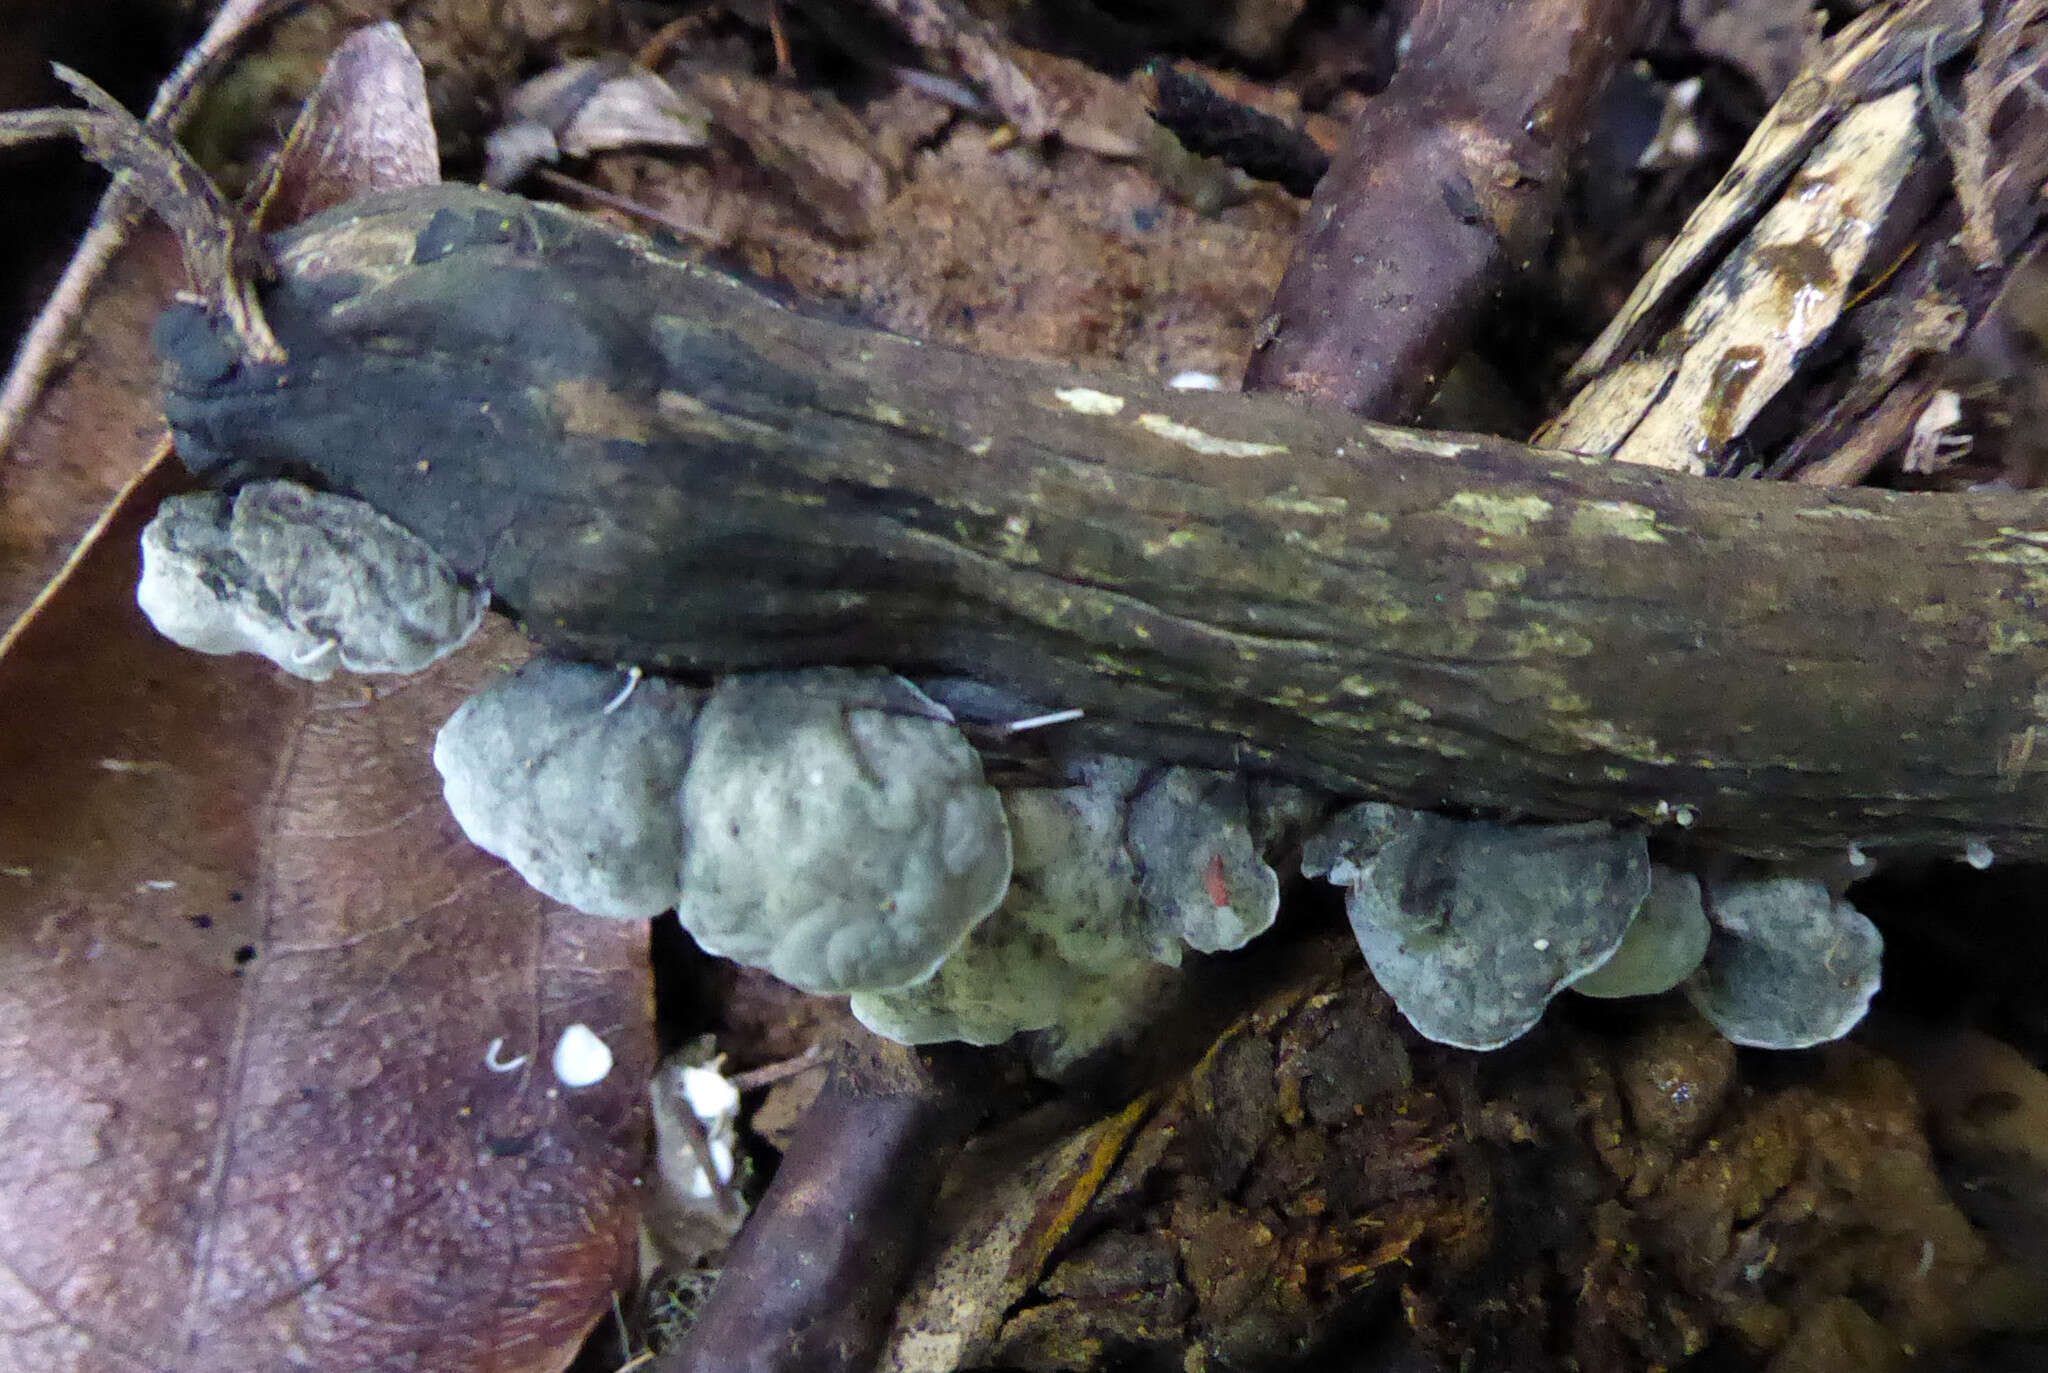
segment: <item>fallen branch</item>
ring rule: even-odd
[[[1087,714],[1072,743],[1271,772],[1418,805],[1544,816],[1673,819],[1713,842],[1759,854],[1981,839],[2001,853],[2048,853],[2048,760],[2033,745],[2048,716],[2048,634],[2036,605],[2048,591],[2048,497],[1919,496],[1718,482],[1574,461],[1500,440],[1403,432],[1279,398],[1167,392],[1146,382],[994,360],[815,319],[568,213],[447,185],[347,207],[280,240],[280,279],[263,300],[291,362],[252,366],[198,309],[172,313],[159,339],[179,375],[166,404],[185,461],[219,480],[290,470],[370,501],[484,583],[549,648],[601,661],[706,671],[860,662],[972,675]]]

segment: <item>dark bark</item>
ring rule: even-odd
[[[186,462],[221,479],[283,469],[369,500],[484,582],[546,647],[598,660],[710,672],[844,662],[967,674],[1088,714],[1072,743],[1275,773],[1413,804],[1547,817],[1690,817],[1695,835],[1753,854],[1983,838],[2001,853],[2048,854],[2048,752],[2033,745],[2047,718],[2048,497],[1906,495],[1714,481],[1587,463],[1484,437],[1413,434],[1279,397],[1167,392],[1144,380],[1003,362],[815,319],[562,212],[454,186],[359,201],[280,242],[283,276],[264,301],[290,360],[282,368],[237,364],[229,341],[197,311],[173,312],[159,334],[175,378],[166,406]]]
[[[1330,166],[1330,156],[1307,134],[1278,117],[1223,96],[1199,76],[1162,65],[1157,69],[1154,118],[1192,153],[1219,159],[1253,177],[1277,183],[1296,196],[1309,197]]]
[[[1547,236],[1562,189],[1566,163],[1582,139],[1593,106],[1645,10],[1631,0],[1425,0],[1409,29],[1409,48],[1387,89],[1365,107],[1315,194],[1299,242],[1248,365],[1246,390],[1282,390],[1329,400],[1375,417],[1408,418],[1417,413],[1468,341],[1473,323],[1511,272],[1521,269]]]
[[[931,1203],[947,1165],[979,1113],[981,1096],[993,1079],[969,1050],[944,1051],[943,1061],[886,1041],[865,1039],[846,1045],[831,1079],[806,1114],[760,1206],[726,1255],[719,1282],[684,1342],[656,1362],[651,1373],[862,1373],[869,1369],[918,1246]]]

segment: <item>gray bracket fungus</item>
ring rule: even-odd
[[[1211,953],[1238,947],[1270,926],[1278,909],[1278,878],[1258,852],[1304,827],[1327,804],[1321,794],[1295,787],[1250,788],[1231,774],[1179,768],[1150,770],[1136,759],[1102,756],[1076,762],[1077,785],[1054,790],[1014,789],[1003,793],[1015,851],[1015,873],[1006,900],[927,981],[899,991],[856,994],[851,1009],[871,1030],[905,1044],[955,1040],[988,1045],[1030,1032],[1029,1051],[1038,1070],[1055,1076],[1141,1021],[1170,988],[1185,946]]]
[[[1475,1050],[1493,1049],[1516,1039],[1537,1023],[1551,998],[1611,957],[1650,888],[1651,872],[1645,839],[1601,824],[1513,827],[1420,814],[1411,818],[1361,867],[1346,903],[1352,927],[1374,976],[1417,1030],[1433,1041]]]
[[[1300,865],[1304,877],[1321,878],[1339,886],[1352,887],[1360,880],[1364,867],[1390,841],[1422,813],[1378,802],[1352,804],[1335,814],[1303,844]]]
[[[870,1030],[899,1042],[915,1044],[951,1040],[993,1045],[1023,1031],[1056,1030],[1066,1052],[1083,1055],[1117,1031],[1146,999],[1142,990],[1161,973],[1142,914],[1137,868],[1124,843],[1126,804],[1140,777],[1140,765],[1129,759],[1094,759],[1081,764],[1082,785],[1055,790],[1013,789],[1002,795],[1015,853],[1010,891],[996,912],[976,928],[929,980],[899,991],[858,993],[851,1000],[852,1011]]]
[[[924,980],[1002,899],[1012,871],[1010,838],[999,795],[983,781],[980,760],[944,710],[899,677],[839,669],[729,677],[709,697],[697,722],[694,753],[682,790],[684,837],[679,918],[705,950],[762,968],[806,992],[832,994],[900,988]]]
[[[1716,930],[1702,966],[1684,986],[1689,1000],[1733,1042],[1745,1046],[1784,1049],[1806,1048],[1843,1037],[1863,1018],[1880,982],[1882,939],[1875,926],[1850,904],[1833,896],[1823,883],[1804,878],[1708,883],[1705,906]]]
[[[437,735],[433,756],[450,810],[473,843],[504,860],[542,893],[590,914],[644,919],[670,909],[678,898],[683,836],[678,798],[690,757],[690,732],[699,694],[657,677],[634,681],[622,672],[538,657],[459,707]]]
[[[1702,905],[1699,880],[1692,875],[1655,866],[1649,894],[1611,958],[1572,984],[1571,991],[1596,998],[1620,998],[1661,994],[1681,984],[1700,964],[1709,946],[1710,926]]]
[[[159,631],[181,645],[208,654],[257,653],[301,679],[325,680],[339,667],[362,673],[417,673],[467,641],[481,623],[489,603],[487,592],[467,586],[432,548],[361,501],[317,492],[285,480],[251,483],[232,497],[214,491],[168,498],[143,533],[138,603]]]
[[[1203,953],[1237,949],[1272,926],[1279,907],[1278,875],[1265,863],[1254,840],[1247,782],[1241,774],[1176,767],[1165,770],[1132,801],[1127,830],[1129,843],[1140,864],[1143,898],[1152,922],[1155,954],[1170,958],[1180,941]]]

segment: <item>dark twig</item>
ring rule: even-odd
[[[653,1373],[855,1373],[869,1368],[920,1238],[923,1221],[945,1166],[979,1112],[991,1075],[971,1070],[965,1051],[943,1060],[865,1036],[844,1047],[832,1078],[806,1114],[761,1205],[728,1253],[720,1280],[686,1340],[655,1363]]]
[[[60,66],[56,72],[89,106],[84,110],[45,109],[0,116],[0,146],[68,135],[77,138],[91,157],[114,170],[124,191],[159,214],[178,236],[187,266],[208,302],[225,316],[248,358],[266,362],[282,361],[283,355],[265,320],[256,294],[255,278],[265,273],[260,248],[241,218],[182,149],[122,109],[112,97],[78,73]]]
[[[55,367],[71,330],[82,314],[91,291],[124,241],[142,207],[118,184],[107,193],[51,297],[25,335],[0,391],[0,456],[11,447]],[[242,37],[258,24],[295,6],[304,0],[226,0],[203,35],[158,90],[145,121],[150,128],[170,135],[182,127],[199,92],[212,80]]]
[[[1388,88],[1363,111],[1313,200],[1306,227],[1252,353],[1245,388],[1284,390],[1341,402],[1355,412],[1395,420],[1411,417],[1433,391],[1507,272],[1522,266],[1547,235],[1569,158],[1641,8],[1624,0],[1447,0],[1422,6],[1410,32],[1410,49]]]
[[[554,650],[600,662],[720,672],[839,662],[976,678],[1084,714],[1061,742],[1212,766],[1254,766],[1354,795],[1550,818],[1685,817],[1695,838],[1763,856],[1871,844],[1991,845],[2001,854],[2048,852],[2048,772],[1998,773],[2005,740],[2040,731],[2034,688],[2048,673],[2031,552],[2048,532],[2048,499],[1983,501],[1710,481],[1551,457],[1505,441],[1389,430],[1289,398],[1176,392],[1121,378],[1001,361],[816,319],[564,212],[443,185],[370,203],[313,239],[280,241],[280,280],[264,298],[293,366],[222,369],[218,327],[196,310],[175,311],[158,329],[180,457],[214,480],[282,468],[363,498],[425,539]],[[389,278],[389,245],[427,245]],[[375,319],[374,349],[335,320]]]
[[[1274,182],[1296,196],[1308,197],[1329,168],[1331,158],[1309,136],[1279,118],[1223,96],[1201,78],[1161,64],[1156,73],[1157,101],[1153,117],[1192,153],[1218,158],[1258,179]]]

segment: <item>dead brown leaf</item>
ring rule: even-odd
[[[112,264],[82,322],[70,364],[26,422],[17,443],[0,454],[0,634],[22,617],[124,487],[153,461],[163,439],[161,403],[157,391],[158,364],[149,346],[149,328],[183,277],[175,241],[154,223],[139,231]]]
[[[653,1062],[644,926],[579,917],[552,906],[466,842],[440,803],[428,755],[432,731],[475,682],[518,651],[507,634],[400,686],[292,683],[260,661],[199,658],[156,639],[133,605],[138,527],[149,503],[133,502],[0,664],[0,967],[0,1367],[45,1370],[393,1369],[559,1369],[599,1314],[632,1255],[633,1187],[645,1141],[644,1085]],[[579,1021],[606,1039],[618,1061],[600,1084],[570,1091],[549,1070],[555,1039]]]

